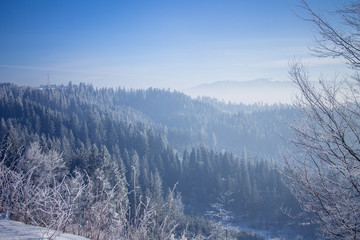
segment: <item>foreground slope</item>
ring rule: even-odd
[[[13,221],[5,219],[0,219],[0,240],[15,240],[13,239],[22,240],[37,240],[46,239],[51,237],[56,240],[87,240],[88,238],[83,237],[61,232],[55,232],[54,230],[50,230],[45,228],[28,225],[21,222]]]

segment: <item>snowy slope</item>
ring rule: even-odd
[[[53,230],[48,230],[44,228],[27,225],[21,222],[13,221],[5,219],[0,219],[0,240],[34,240],[49,239],[52,235],[52,239],[61,240],[87,240],[87,238],[70,234],[58,232],[54,232]]]

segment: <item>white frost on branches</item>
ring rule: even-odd
[[[301,117],[290,125],[295,135],[292,141],[299,151],[290,153],[285,158],[286,167],[285,172],[291,181],[290,187],[293,193],[305,210],[315,215],[325,237],[332,239],[360,239],[360,101],[360,77],[359,73],[360,61],[359,33],[360,27],[360,1],[352,1],[335,13],[342,21],[340,25],[342,29],[337,29],[323,17],[313,11],[306,2],[302,0],[302,6],[307,15],[304,19],[313,23],[317,28],[319,35],[312,50],[320,57],[341,57],[349,64],[354,73],[350,79],[329,81],[320,78],[317,86],[310,82],[308,72],[300,61],[294,61],[290,63],[290,77],[300,90],[301,94],[294,105],[301,111]]]

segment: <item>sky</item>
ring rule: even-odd
[[[308,46],[313,42],[314,30],[312,25],[297,17],[294,13],[299,11],[299,0],[258,0],[254,1],[236,0],[169,0],[165,1],[149,0],[107,0],[103,1],[83,0],[0,0],[0,82],[10,82],[20,85],[38,86],[42,84],[61,84],[85,82],[100,87],[146,88],[150,87],[181,90],[201,84],[219,81],[247,81],[259,78],[268,78],[278,81],[288,81],[288,62],[295,57],[300,58],[308,65],[312,76],[316,77],[324,72],[333,74],[344,70],[343,64],[337,59],[317,59],[309,53]],[[334,10],[341,1],[337,0],[313,0],[310,5],[316,10]]]

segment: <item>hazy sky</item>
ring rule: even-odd
[[[126,1],[56,0],[0,0],[0,82],[12,82],[22,85],[38,86],[47,82],[48,72],[51,84],[66,84],[70,81],[91,83],[95,86],[117,86],[139,88],[153,87],[179,89],[183,89],[203,83],[226,80],[249,80],[257,78],[270,78],[281,81],[288,80],[288,60],[296,56],[304,59],[314,76],[325,70],[342,71],[337,60],[318,60],[309,55],[308,46],[312,42],[313,26],[295,16],[297,0],[259,0],[255,1],[241,0],[190,0],[144,1],[130,0]],[[332,9],[343,1],[331,0],[313,0],[310,5],[317,9]]]

